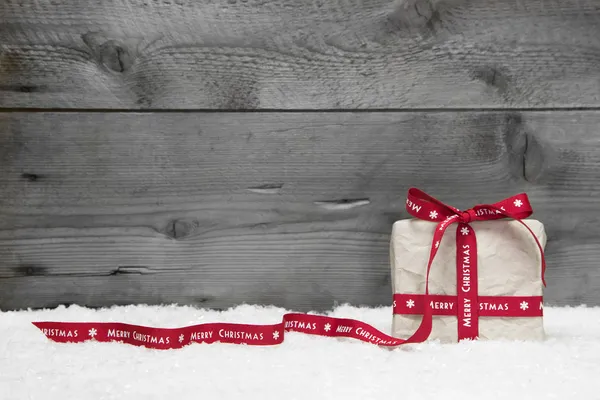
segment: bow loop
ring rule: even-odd
[[[417,218],[435,222],[441,222],[454,215],[458,215],[461,211],[456,208],[445,204],[422,191],[416,188],[410,188],[406,200],[406,209],[408,213]]]

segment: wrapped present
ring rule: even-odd
[[[543,316],[543,295],[545,264],[543,251],[547,242],[543,224],[535,219],[525,219],[533,213],[526,194],[520,194],[490,205],[478,205],[464,212],[447,205],[412,187],[407,194],[406,210],[416,218],[397,221],[393,225],[390,243],[390,257],[393,300],[392,337],[411,337],[408,341],[438,340],[442,342],[454,342],[466,339],[540,340],[544,339]],[[455,223],[457,228],[445,231]]]

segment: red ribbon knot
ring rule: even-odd
[[[474,210],[472,208],[465,211],[460,214],[461,215],[460,222],[467,224],[474,220],[477,216]]]

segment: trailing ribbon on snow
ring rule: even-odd
[[[208,323],[180,328],[156,328],[120,323],[58,322],[33,322],[48,338],[57,342],[82,342],[90,340],[101,342],[113,341],[159,349],[177,349],[192,343],[224,343],[254,345],[276,345],[283,342],[285,331],[292,331],[321,336],[352,338],[383,346],[395,346],[403,344],[404,340],[392,337],[361,321],[301,313],[289,313],[284,315],[281,323],[265,325],[226,323]]]
[[[477,316],[525,317],[542,316],[542,296],[500,296],[486,297],[477,295],[477,259],[475,234],[469,223],[473,221],[486,221],[509,217],[518,220],[531,232],[542,253],[542,279],[544,283],[545,263],[542,247],[532,231],[522,220],[533,213],[526,194],[520,194],[491,205],[477,205],[465,212],[446,205],[417,189],[411,188],[408,193],[405,209],[414,217],[438,223],[434,235],[426,272],[425,293],[421,295],[394,294],[393,312],[397,314],[414,314],[423,315],[421,324],[412,336],[406,339],[392,337],[365,323],[356,320],[301,313],[289,313],[284,315],[281,323],[267,325],[224,323],[208,323],[178,328],[156,328],[122,323],[104,322],[32,322],[48,338],[56,342],[83,342],[91,340],[101,342],[119,342],[156,349],[177,349],[193,343],[224,343],[254,345],[276,345],[283,342],[285,331],[291,331],[322,336],[351,338],[381,346],[394,347],[403,344],[425,342],[432,330],[432,315],[455,315],[459,318],[471,318],[470,328],[459,324],[458,340],[478,338]],[[454,223],[458,223],[456,239],[457,251],[457,291],[457,296],[429,295],[429,273],[440,242],[447,228]],[[479,307],[478,302],[489,304],[511,304],[510,309],[501,306]],[[539,308],[529,305],[539,303]]]

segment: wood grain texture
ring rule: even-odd
[[[330,109],[506,107],[600,107],[600,0],[336,0],[332,1],[260,0],[103,0],[99,1],[69,0],[50,2],[29,0],[0,1],[0,107],[139,109]]]
[[[549,237],[547,249],[548,266],[546,298],[549,304],[600,304],[600,202],[600,154],[600,112],[529,112],[520,114],[499,112],[299,113],[0,113],[0,308],[45,307],[67,302],[95,306],[135,303],[183,303],[222,309],[242,302],[272,304],[299,310],[324,309],[343,302],[366,305],[389,304],[391,299],[388,254],[389,235],[393,221],[410,216],[404,211],[405,193],[414,185],[458,208],[499,200],[525,190],[535,209],[534,217],[544,222]]]

